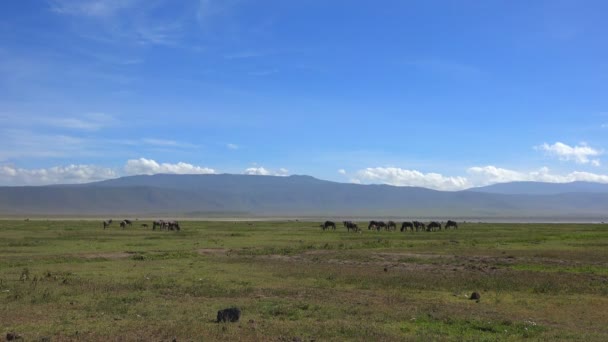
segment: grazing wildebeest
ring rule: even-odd
[[[395,222],[393,221],[388,221],[387,225],[386,226],[386,230],[396,230],[397,226]]]
[[[427,226],[427,229],[428,231],[441,230],[442,227],[441,224],[435,221],[431,221]]]
[[[127,219],[126,218],[123,222],[127,223],[125,224],[131,226],[132,225],[132,221]]]
[[[148,224],[142,224],[141,227],[144,228],[148,228]]]
[[[126,229],[125,228],[127,225],[126,221],[123,220],[120,224],[120,228],[122,229]]]
[[[423,231],[426,230],[426,227],[424,223],[417,221],[413,221],[413,225],[414,225],[416,231],[423,230]]]
[[[336,229],[336,226],[334,222],[330,221],[325,221],[321,226],[323,230],[325,230],[331,228],[334,230]]]
[[[169,230],[173,230],[180,231],[181,229],[180,225],[179,225],[178,221],[168,221],[170,222],[166,222],[167,229]]]
[[[383,228],[386,229],[387,227],[386,223],[383,221],[378,221],[377,224],[377,229],[379,230]]]
[[[103,228],[105,229],[112,224],[112,219],[109,219],[111,220],[103,221]]]
[[[157,226],[161,231],[165,226],[165,221],[161,220],[156,220],[152,222],[154,223],[153,224],[152,229],[155,230]]]
[[[222,309],[224,310],[219,310],[217,314],[217,323],[222,322],[235,322],[239,321],[241,314],[241,310],[235,307],[231,307],[233,308]]]
[[[459,228],[458,227],[458,226],[457,222],[450,220],[449,219],[445,225],[445,228],[446,230],[451,227],[455,229]]]
[[[403,222],[401,226],[401,227],[400,231],[402,232],[407,231],[407,228],[410,228],[412,232],[414,230],[414,226],[412,222]]]
[[[380,230],[383,228],[386,228],[386,223],[382,221],[370,221],[370,222],[368,226],[368,230],[374,228],[379,231]]]
[[[353,230],[354,232],[358,232],[359,230],[359,228],[357,224],[353,222],[349,221],[347,221],[346,227],[348,231]]]

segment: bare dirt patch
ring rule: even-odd
[[[231,251],[230,249],[222,248],[201,248],[203,249],[198,249],[197,252],[198,253],[201,255],[227,255]]]
[[[88,259],[104,258],[105,259],[118,259],[127,258],[133,255],[133,253],[131,252],[106,252],[104,253],[93,253],[79,254],[75,256]]]

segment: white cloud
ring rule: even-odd
[[[277,171],[272,171],[267,169],[263,167],[251,167],[246,169],[245,169],[243,173],[247,175],[262,175],[267,176],[265,175],[280,176],[288,176],[289,174],[289,170],[285,168],[281,168]]]
[[[271,174],[270,171],[269,171],[263,167],[251,167],[244,170],[244,174],[249,175],[269,175]]]
[[[531,180],[532,176],[530,173],[526,174],[526,173],[505,169],[490,165],[481,167],[478,166],[469,168],[467,172],[470,176],[471,182],[476,186],[482,186],[496,183],[500,183],[518,181],[524,181]],[[540,173],[546,172],[546,167],[538,171]]]
[[[239,148],[239,146],[235,144],[229,143],[225,146],[229,149],[234,150],[240,149]]]
[[[608,175],[598,174],[580,171],[575,171],[565,174],[552,173],[549,168],[543,167],[537,170],[527,171],[512,170],[490,165],[486,166],[477,166],[467,169],[467,177],[459,176],[446,176],[436,173],[422,173],[418,171],[398,168],[385,168],[379,167],[360,170],[356,173],[357,177],[350,181],[356,183],[378,183],[401,186],[418,186],[432,189],[453,191],[494,184],[519,181],[532,181],[556,183],[565,183],[577,181],[583,181],[603,183],[608,183]]]
[[[144,174],[149,175],[162,173],[173,174],[212,174],[216,173],[215,169],[197,166],[188,163],[180,162],[175,164],[165,163],[159,163],[154,160],[142,158],[138,159],[134,159],[128,160],[125,166],[125,172],[129,175],[135,175]]]
[[[574,171],[567,174],[555,174],[550,172],[549,168],[544,167],[534,171],[526,172],[517,171],[500,168],[493,166],[487,166],[483,167],[473,167],[468,169],[468,172],[471,177],[470,180],[475,186],[482,186],[496,183],[500,183],[516,181],[532,181],[556,183],[565,183],[577,181],[583,181],[604,183],[608,183],[608,175],[604,175],[580,171]]]
[[[400,186],[417,186],[441,190],[460,190],[469,187],[470,185],[467,179],[463,177],[447,177],[437,173],[424,173],[414,170],[410,170],[393,167],[378,167],[374,168],[367,168],[357,172],[357,180],[362,182],[381,183]]]
[[[347,173],[345,169],[339,169],[337,172],[342,175],[346,175],[346,173]]]
[[[48,168],[34,169],[28,169],[18,168],[11,166],[5,165],[0,167],[0,184],[5,185],[37,185],[60,184],[83,183],[118,177],[118,174],[112,169],[91,165],[76,165],[60,166]]]
[[[573,161],[579,164],[590,164],[597,166],[601,165],[599,159],[592,159],[589,157],[595,157],[600,155],[604,152],[594,149],[583,143],[579,146],[570,146],[561,142],[557,142],[551,145],[545,143],[539,146],[536,146],[535,149],[543,151],[548,155],[556,157],[560,160],[565,161]]]
[[[289,170],[285,168],[280,168],[276,173],[275,171],[275,175],[278,176],[288,176],[289,174]]]

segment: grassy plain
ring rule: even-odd
[[[28,342],[48,338],[52,341],[77,340],[206,341],[210,340],[309,341],[357,340],[362,341],[452,340],[457,341],[561,340],[608,341],[608,226],[588,224],[462,224],[458,230],[412,233],[364,231],[350,234],[340,225],[336,231],[323,231],[313,222],[182,222],[181,232],[155,231],[139,227],[143,220],[122,231],[116,223],[105,231],[99,221],[30,221],[0,220],[0,333],[16,332]],[[236,305],[243,311],[240,323],[214,323],[217,310]],[[474,290],[482,294],[479,302],[467,298]]]

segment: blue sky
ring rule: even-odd
[[[198,173],[305,174],[334,181],[423,186],[451,190],[513,180],[567,181],[580,180],[608,182],[606,151],[608,147],[608,25],[605,21],[606,1],[438,1],[128,0],[21,0],[0,3],[0,185],[75,183],[135,174],[170,173]]]

